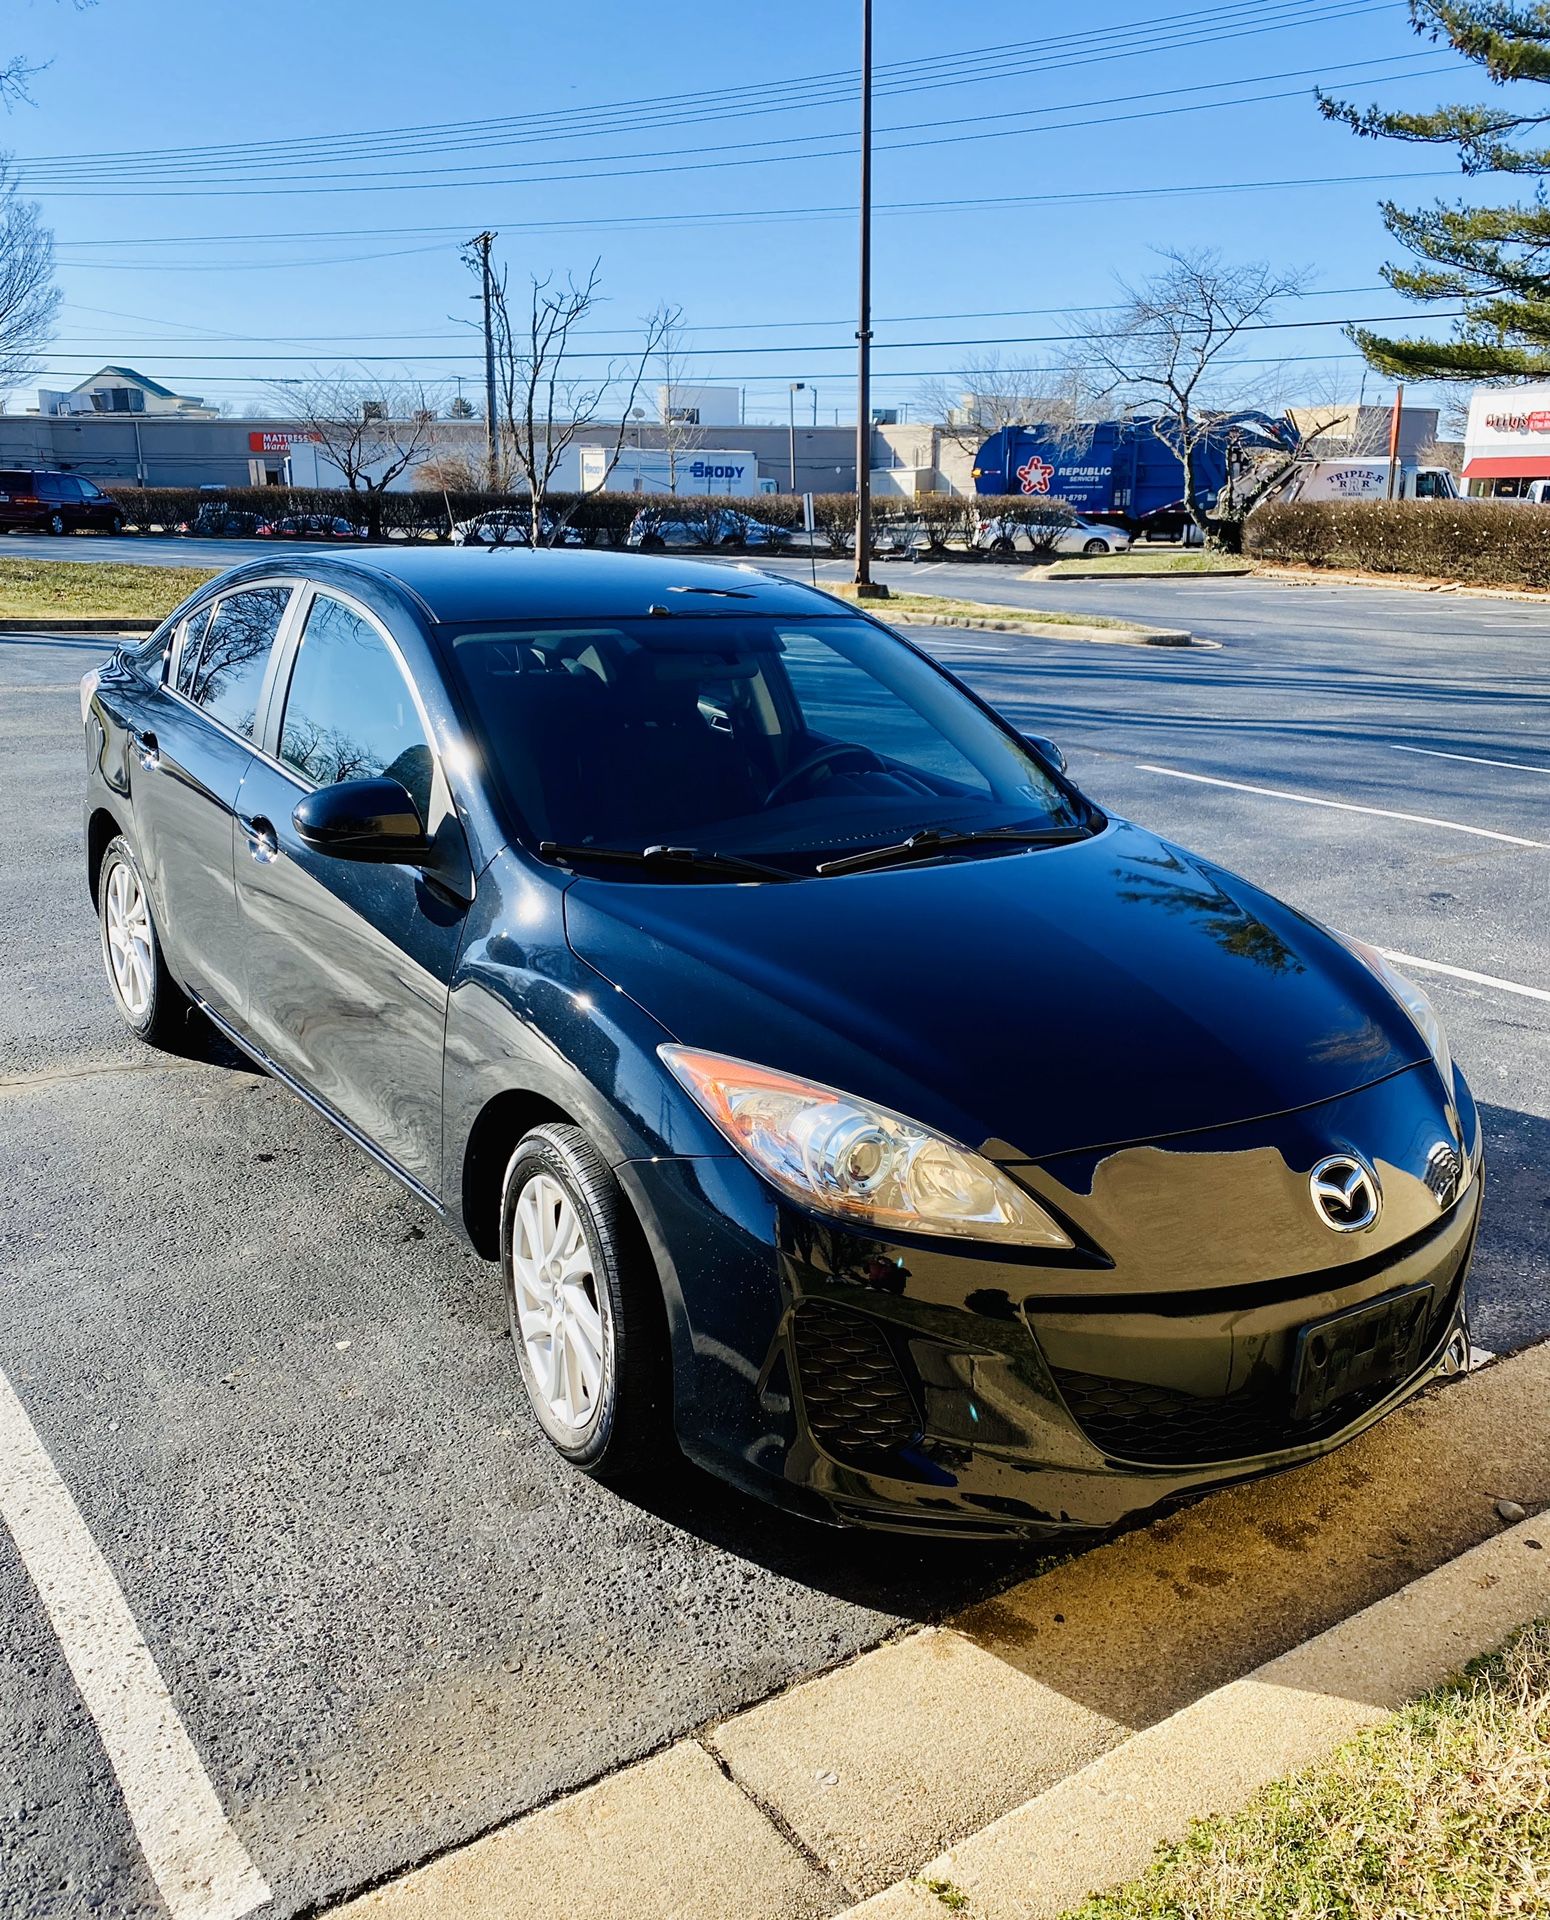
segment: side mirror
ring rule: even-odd
[[[315,851],[342,859],[387,863],[413,862],[427,856],[431,850],[424,823],[412,796],[400,782],[386,776],[348,780],[319,788],[301,800],[293,811],[293,823],[302,842]]]
[[[1024,734],[1023,739],[1036,755],[1063,775],[1067,770],[1066,757],[1057,744],[1050,738],[1033,734]]]

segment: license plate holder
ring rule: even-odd
[[[1298,1425],[1315,1422],[1345,1398],[1378,1384],[1397,1384],[1416,1370],[1423,1357],[1433,1289],[1425,1283],[1309,1323],[1298,1332],[1292,1380],[1292,1420]]]

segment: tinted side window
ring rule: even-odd
[[[48,473],[41,473],[36,476],[36,490],[39,497],[57,500],[65,497],[66,490],[61,476]]]
[[[280,748],[281,759],[318,785],[382,774],[398,780],[411,792],[424,818],[429,814],[432,758],[420,718],[401,668],[376,629],[342,603],[322,593],[313,600],[296,660],[285,705]]]
[[[238,734],[252,738],[270,650],[292,592],[288,586],[249,588],[217,601],[186,691],[189,698]]]

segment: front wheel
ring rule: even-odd
[[[107,525],[107,532],[113,536],[119,536],[124,532],[125,522],[122,514],[116,513],[109,518]]]
[[[990,550],[993,555],[1004,558],[1012,557],[1015,553],[1015,542],[1010,536],[1001,536],[992,541]]]
[[[1107,554],[1109,550],[1108,543],[1101,539],[1095,538],[1086,542],[1082,549],[1083,555],[1088,558],[1103,556]]]
[[[503,1189],[501,1251],[512,1339],[529,1402],[547,1438],[564,1458],[596,1478],[617,1483],[659,1463],[666,1429],[669,1372],[660,1290],[647,1258],[637,1244],[618,1183],[586,1135],[574,1126],[555,1123],[537,1127],[520,1142],[509,1163]]]
[[[151,912],[148,894],[133,850],[125,837],[117,836],[107,847],[99,870],[97,896],[102,952],[110,988],[120,1017],[133,1033],[150,1045],[171,1048],[187,1015],[189,1003],[167,968]]]

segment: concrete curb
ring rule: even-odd
[[[151,633],[162,623],[158,620],[70,618],[48,619],[16,619],[0,617],[0,634],[58,635],[79,633],[86,634],[115,634],[138,635]]]
[[[1195,570],[1173,568],[1106,570],[1102,562],[1097,562],[1073,572],[1052,569],[1048,574],[1030,574],[1024,577],[1046,579],[1055,584],[1077,581],[1167,580],[1197,582],[1218,579],[1235,579],[1253,575],[1257,570],[1251,563],[1240,566]],[[1059,563],[1061,567],[1078,563]]]
[[[1520,1626],[1550,1611],[1550,1530],[1540,1518],[1523,1522],[1303,1645],[1143,1732],[922,1868],[917,1875],[847,1911],[845,1920],[914,1920],[941,1913],[943,1895],[972,1920],[1055,1920],[1092,1895],[1143,1874],[1160,1844],[1181,1837],[1195,1818],[1237,1810],[1261,1787],[1326,1758],[1340,1744],[1461,1670],[1469,1660],[1500,1645]]]
[[[602,1783],[515,1821],[358,1901],[350,1920],[502,1920],[519,1909],[528,1920],[569,1920],[581,1884],[597,1909],[638,1919],[829,1915],[886,1889],[941,1916],[936,1896],[896,1887],[937,1855],[961,1855],[979,1836],[1089,1769],[1251,1675],[1285,1701],[1288,1682],[1262,1679],[1276,1663],[1470,1550],[1505,1539],[1495,1502],[1510,1497],[1532,1514],[1550,1506],[1550,1341],[1427,1392],[1339,1451],[1291,1473],[1233,1488],[1051,1568],[937,1626],[917,1630],[755,1705]],[[743,1854],[740,1905],[728,1896],[713,1837],[720,1822]],[[904,1906],[868,1912],[867,1920],[894,1920]],[[685,1889],[702,1873],[705,1902]]]
[[[1089,644],[1218,649],[1222,643],[1200,640],[1184,629],[1104,628],[1076,623],[1021,621],[951,614],[926,614],[901,610],[893,617],[899,626],[931,626],[1010,633]],[[879,603],[886,613],[886,603]]]
[[[1550,603],[1550,592],[1521,588],[1482,586],[1418,576],[1375,574],[1357,570],[1306,568],[1261,563],[1252,568],[1256,577],[1292,584],[1371,587],[1425,594],[1446,594],[1485,600],[1499,600],[1544,606]]]

